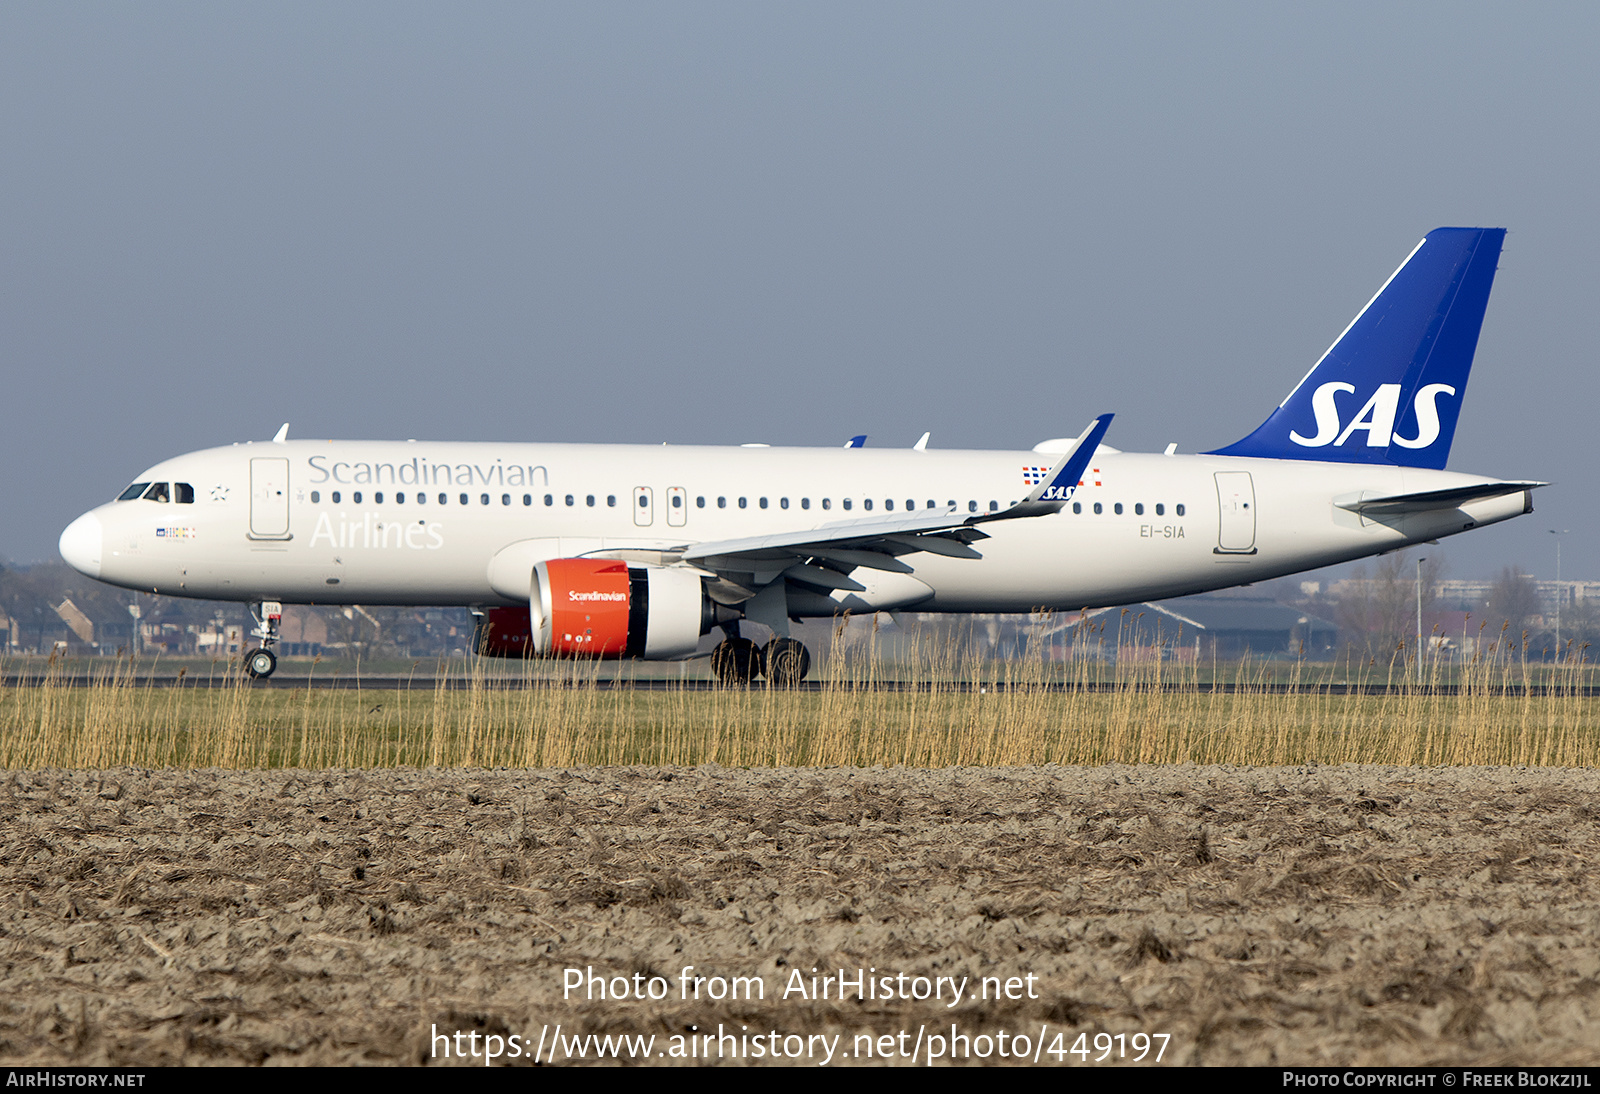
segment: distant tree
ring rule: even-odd
[[[1540,605],[1536,587],[1531,577],[1512,567],[1505,567],[1492,586],[1485,609],[1491,631],[1503,626],[1506,639],[1506,647],[1520,646],[1523,633],[1528,627],[1534,616],[1540,614]]]
[[[1565,651],[1564,656],[1569,656],[1574,660],[1595,661],[1600,654],[1600,601],[1584,599],[1567,604],[1563,609],[1561,620],[1561,643]]]
[[[1355,567],[1334,610],[1335,621],[1339,624],[1346,647],[1352,654],[1384,662],[1414,648],[1416,639],[1417,579],[1416,557],[1407,551],[1401,551],[1380,557],[1374,578],[1367,578],[1365,567]],[[1442,555],[1430,554],[1422,563],[1422,611],[1433,610],[1438,598],[1437,589],[1445,571]]]

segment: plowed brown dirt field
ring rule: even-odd
[[[727,1032],[712,1058],[822,1062],[826,1040],[785,1056],[806,1035],[835,1036],[832,1064],[861,1062],[866,1036],[892,1035],[891,1060],[957,1032],[948,1052],[999,1059],[998,1033],[1067,1065],[1108,1042],[1108,1063],[1133,1054],[1133,1033],[1168,1034],[1162,1064],[1592,1064],[1600,1060],[1599,777],[1579,770],[1373,768],[1128,768],[739,770],[706,767],[545,770],[35,771],[0,775],[0,1056],[5,1062],[139,1065],[223,1063],[442,1063],[436,1032],[472,1048],[495,1043],[549,1060],[556,1023],[563,1034],[654,1034],[651,1063],[704,1044],[685,1035]],[[865,968],[909,991],[939,985],[940,999],[800,998],[794,981]],[[661,1000],[562,998],[568,968],[669,989]],[[760,978],[763,999],[709,999],[734,977]],[[685,966],[704,978],[701,999],[683,999]],[[944,976],[967,984],[954,1008]]]

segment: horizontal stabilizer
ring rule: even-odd
[[[1469,503],[1531,490],[1549,484],[1537,481],[1493,481],[1446,489],[1372,497],[1355,497],[1336,499],[1334,503],[1337,507],[1358,513],[1378,515],[1391,515],[1453,509]]]

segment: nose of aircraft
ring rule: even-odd
[[[59,550],[64,560],[75,569],[88,576],[98,578],[101,571],[103,529],[99,518],[91,513],[86,513],[69,524],[60,537]]]

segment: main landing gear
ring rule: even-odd
[[[786,688],[795,687],[805,679],[810,669],[810,657],[805,645],[789,637],[775,637],[768,644],[764,651],[765,670],[769,683],[773,686]]]
[[[270,647],[279,640],[282,611],[281,602],[264,601],[247,605],[256,624],[251,633],[261,641],[260,647],[247,652],[245,656],[245,669],[252,678],[266,679],[273,674],[277,666],[277,659]]]
[[[714,648],[711,657],[712,672],[716,680],[726,686],[748,686],[759,676],[765,675],[769,685],[784,688],[796,687],[808,674],[811,661],[809,653],[802,643],[789,637],[775,637],[763,648],[740,636],[736,624],[725,628],[729,636]]]
[[[726,639],[713,649],[711,657],[711,666],[714,677],[722,684],[728,686],[747,686],[761,673],[763,657],[760,649],[750,640],[735,636]]]

